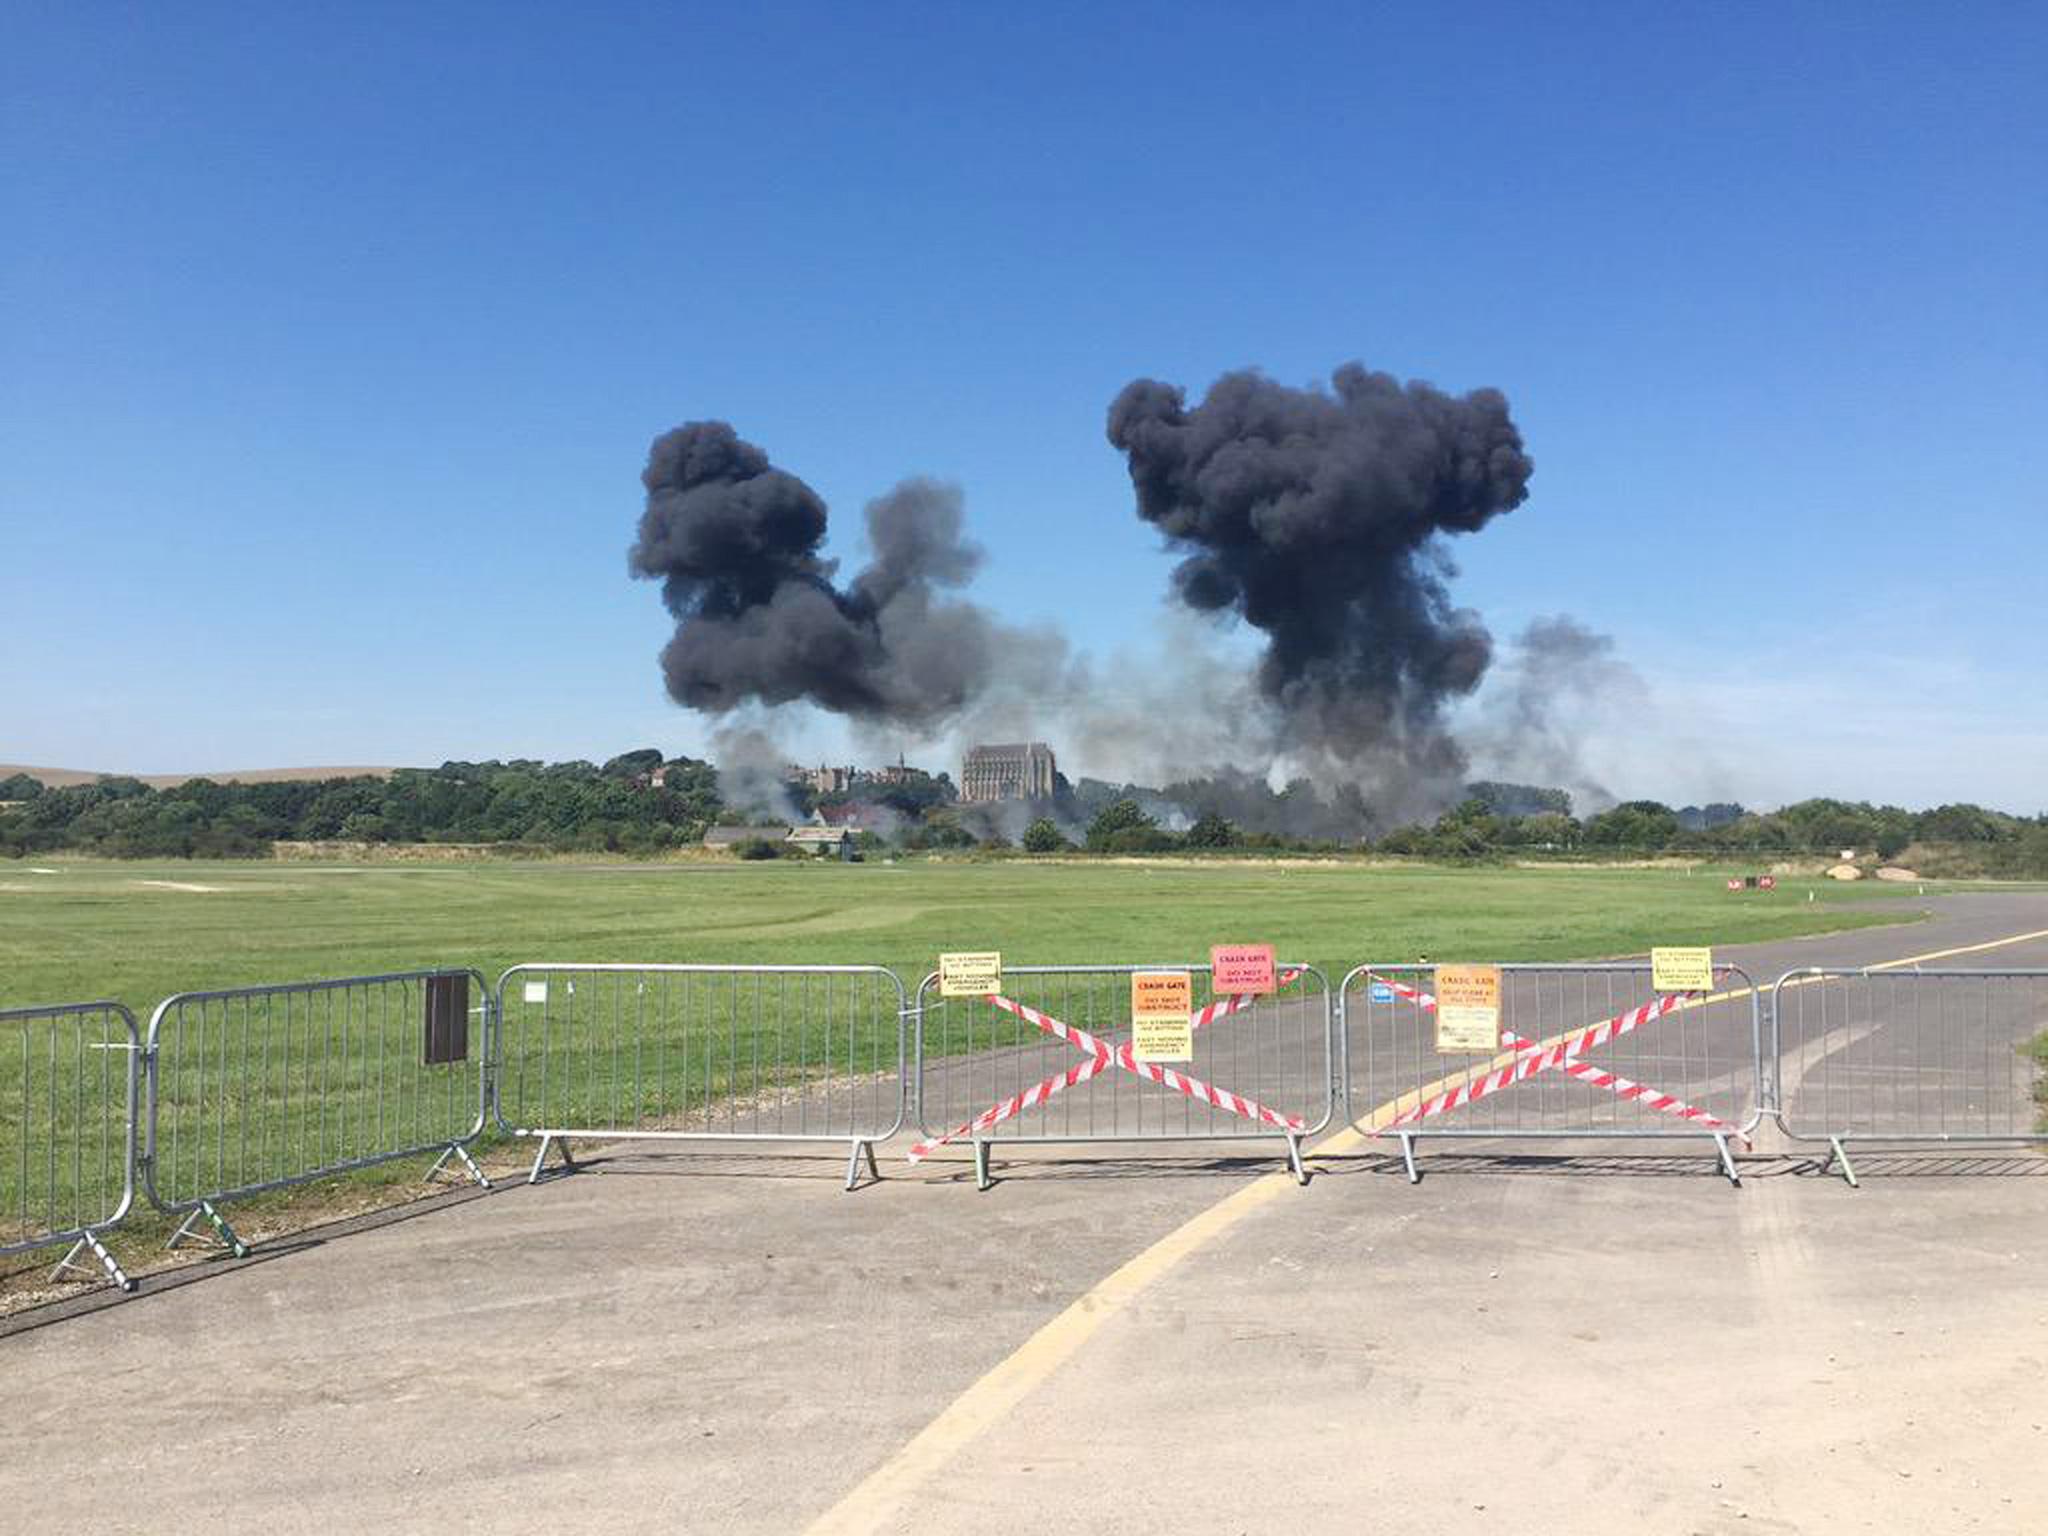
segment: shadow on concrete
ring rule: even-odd
[[[119,1306],[133,1306],[144,1299],[314,1249],[353,1234],[393,1226],[475,1201],[509,1193],[520,1185],[501,1183],[488,1190],[472,1187],[441,1192],[299,1230],[251,1239],[251,1252],[239,1259],[220,1249],[184,1259],[156,1271],[129,1270],[137,1288],[125,1294],[109,1286],[97,1286],[0,1316],[0,1340],[75,1317]]]
[[[757,1179],[781,1182],[844,1181],[848,1154],[823,1155],[768,1151],[753,1153],[707,1152],[679,1147],[672,1151],[645,1151],[619,1146],[586,1153],[579,1148],[575,1150],[576,1167],[569,1171],[552,1162],[543,1170],[538,1186],[549,1187],[586,1176],[621,1177]],[[905,1170],[900,1155],[893,1170],[887,1155],[877,1152],[883,1182]],[[856,1193],[876,1182],[863,1162]],[[525,1176],[521,1173],[513,1182],[524,1186]]]
[[[1288,1170],[1284,1156],[1250,1154],[1175,1156],[1048,1156],[1033,1149],[1032,1155],[1005,1157],[998,1152],[991,1162],[991,1183],[1080,1183],[1125,1180],[1243,1180]],[[976,1178],[972,1161],[925,1163],[922,1182],[943,1186],[958,1185],[973,1190]]]
[[[1955,1148],[1871,1150],[1851,1142],[1848,1152],[1859,1179],[1886,1178],[2048,1178],[2048,1157],[2032,1150],[2000,1149],[1959,1152]],[[1826,1152],[1805,1160],[1813,1172],[1839,1178],[1839,1168],[1828,1168]]]
[[[1726,1179],[1710,1144],[1702,1150],[1657,1153],[1490,1151],[1441,1149],[1425,1144],[1417,1148],[1417,1164],[1425,1180],[1432,1176],[1503,1175],[1561,1177],[1669,1178]],[[1309,1154],[1310,1165],[1330,1177],[1375,1176],[1407,1181],[1407,1172],[1399,1153]],[[1737,1158],[1742,1177],[1781,1175],[1790,1172],[1785,1159],[1767,1157]]]

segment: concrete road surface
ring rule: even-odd
[[[1581,1147],[1561,1161],[1507,1143],[1430,1144],[1418,1187],[1385,1150],[1340,1138],[1307,1190],[1276,1173],[1274,1158],[1013,1148],[995,1191],[977,1194],[965,1159],[906,1170],[901,1141],[884,1150],[884,1183],[842,1194],[842,1158],[624,1151],[573,1177],[471,1198],[208,1273],[76,1316],[32,1315],[0,1344],[11,1412],[0,1476],[6,1528],[350,1530],[1257,1532],[1303,1523],[1411,1531],[2027,1531],[2048,1507],[2048,1160],[2026,1153],[1857,1157],[1861,1191],[1818,1173],[1812,1151],[1761,1145],[1735,1190],[1716,1174],[1710,1145]],[[1932,922],[1728,953],[1760,977],[1820,961],[1862,965],[2048,931],[2048,900],[2034,894],[1942,898]],[[2045,937],[1951,957],[1960,966],[2048,965]]]

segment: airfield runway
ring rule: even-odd
[[[1643,1148],[1574,1144],[1562,1161],[1488,1143],[1428,1143],[1418,1187],[1389,1147],[1339,1135],[1307,1190],[1238,1150],[1005,1149],[998,1188],[977,1194],[966,1157],[905,1168],[906,1137],[883,1149],[883,1183],[843,1194],[840,1157],[622,1150],[575,1177],[428,1204],[345,1235],[286,1244],[76,1315],[16,1318],[0,1352],[12,1407],[0,1502],[21,1528],[725,1531],[1252,1532],[1304,1523],[1417,1531],[2022,1531],[2048,1506],[2048,1159],[2030,1153],[1860,1154],[1861,1191],[1818,1173],[1815,1149],[1762,1141],[1731,1189],[1705,1140]],[[2013,893],[1940,897],[1929,922],[1725,951],[1759,980],[1800,964],[1863,966],[1941,952],[1957,968],[2048,967],[2048,896]],[[1886,1060],[1887,1030],[1819,1018],[1828,1072]]]

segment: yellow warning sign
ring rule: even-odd
[[[1435,968],[1436,1020],[1436,1050],[1441,1054],[1493,1052],[1500,1048],[1500,969],[1493,965],[1440,965]]]
[[[940,996],[945,997],[983,997],[999,992],[1003,983],[1000,952],[957,952],[941,954],[939,958]]]
[[[1137,1060],[1151,1062],[1187,1062],[1193,1060],[1192,977],[1187,971],[1168,972],[1136,972],[1131,975],[1132,1051]]]
[[[1653,988],[1660,993],[1707,991],[1713,986],[1712,947],[1656,947],[1651,950]]]

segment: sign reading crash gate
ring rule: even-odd
[[[1136,972],[1131,975],[1132,1057],[1141,1062],[1187,1062],[1193,1059],[1192,978],[1187,971],[1168,972]]]
[[[1271,995],[1277,991],[1275,948],[1272,944],[1214,945],[1211,950],[1211,988],[1216,995]]]
[[[1441,1054],[1492,1052],[1500,1050],[1500,969],[1493,965],[1438,965],[1435,971],[1435,995],[1436,1051]]]

